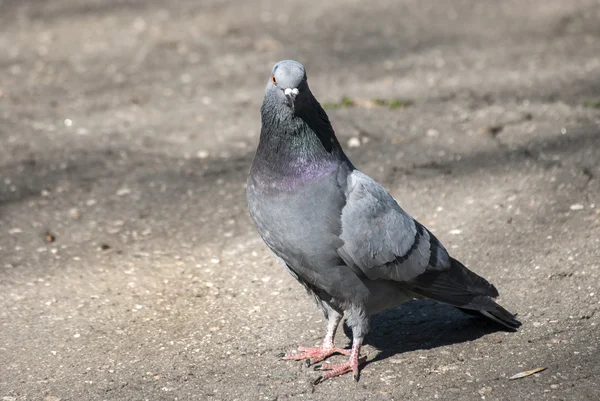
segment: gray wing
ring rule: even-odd
[[[439,241],[424,227],[407,214],[384,188],[369,177],[355,170],[349,176],[347,182],[347,202],[341,215],[342,229],[340,237],[344,243],[337,251],[346,263],[356,271],[357,267],[368,279],[384,279],[402,282],[408,282],[427,272],[448,270],[451,266],[450,257]]]
[[[338,254],[353,270],[371,279],[393,280],[414,293],[432,299],[465,309],[493,311],[491,312],[501,315],[502,324],[513,325],[514,317],[499,306],[490,297],[499,296],[496,288],[486,280],[468,269],[458,261],[450,257],[447,251],[435,236],[405,212],[400,207],[390,194],[371,178],[357,171],[353,171],[348,178],[347,183],[346,204],[342,211],[341,221],[343,245],[338,249]]]
[[[458,261],[450,257],[445,249],[435,236],[401,209],[399,205],[384,188],[367,176],[354,170],[347,178],[346,204],[342,210],[341,223],[343,245],[337,250],[340,257],[357,273],[372,279],[393,280],[406,289],[417,295],[455,306],[468,313],[479,314],[514,331],[521,324],[514,315],[495,302],[492,298],[498,296],[496,288],[486,280],[468,269]]]

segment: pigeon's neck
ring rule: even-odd
[[[326,115],[322,110],[322,117],[317,114],[318,110],[311,110],[309,114],[300,112],[301,116],[296,115],[285,105],[272,104],[266,99],[261,110],[262,118],[262,129],[256,156],[253,167],[268,184],[273,184],[280,181],[287,186],[295,186],[299,183],[313,180],[321,176],[332,172],[343,162],[348,161],[336,138]]]

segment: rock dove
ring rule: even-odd
[[[468,313],[483,316],[511,330],[517,329],[521,323],[509,312],[492,300],[499,295],[494,286],[451,257],[441,243],[432,233],[403,210],[392,196],[378,183],[356,169],[342,150],[326,113],[310,91],[304,66],[296,61],[287,60],[276,63],[270,75],[261,109],[262,127],[258,146],[247,181],[247,199],[250,214],[262,239],[287,268],[290,274],[305,287],[322,309],[328,323],[325,337],[320,347],[299,347],[299,353],[286,354],[282,358],[294,360],[308,359],[310,363],[316,363],[335,353],[348,355],[348,362],[339,365],[323,364],[320,370],[326,370],[317,383],[350,371],[358,381],[359,365],[366,360],[360,357],[360,348],[369,329],[369,316],[385,309],[394,307],[414,299],[430,299],[454,306]],[[353,336],[351,351],[336,347],[333,340],[338,326],[344,316]]]

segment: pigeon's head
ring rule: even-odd
[[[307,81],[305,68],[301,63],[291,60],[285,60],[277,63],[274,66],[266,88],[266,94],[278,101],[288,106],[293,113],[298,98],[309,92]]]

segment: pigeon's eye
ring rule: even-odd
[[[274,75],[273,74],[271,79],[273,84],[273,85],[277,85],[277,82]]]

